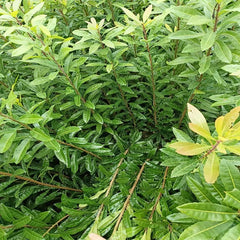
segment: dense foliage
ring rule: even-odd
[[[240,163],[239,112],[240,98],[239,94],[240,58],[240,2],[236,0],[126,0],[0,0],[0,41],[1,45],[0,68],[0,200],[0,239],[56,240],[89,239],[89,233],[94,233],[111,240],[137,239],[186,240],[226,240],[239,239],[240,179],[239,169]],[[189,131],[187,112],[191,122],[189,126],[194,132]]]

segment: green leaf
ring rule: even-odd
[[[52,140],[52,137],[51,137],[42,130],[43,129],[37,128],[33,128],[30,132],[31,135],[35,138],[40,141],[47,142]]]
[[[204,222],[199,222],[192,225],[186,229],[185,228],[184,232],[180,235],[179,240],[207,240],[214,239],[223,232],[227,230],[232,224],[232,222],[230,221],[218,222],[206,221],[202,221]]]
[[[44,4],[44,2],[43,2],[41,3],[40,3],[37,5],[32,9],[25,14],[24,13],[23,20],[24,20],[27,25],[28,23],[31,19],[35,13],[39,12],[42,8]]]
[[[207,160],[204,166],[204,177],[207,183],[214,183],[217,179],[219,175],[219,159],[215,152],[213,152],[207,156]]]
[[[17,48],[12,51],[12,57],[20,56],[21,55],[29,51],[33,46],[34,45],[29,44],[27,45],[23,45]]]
[[[21,228],[28,224],[31,220],[31,217],[29,216],[24,216],[14,221],[13,222],[14,228],[16,229]]]
[[[94,114],[93,112],[93,116],[96,121],[101,124],[103,124],[103,119],[100,114],[99,114],[95,112]]]
[[[85,106],[90,109],[95,109],[95,105],[89,100],[88,100],[85,102]]]
[[[224,203],[231,207],[238,209],[240,209],[240,190],[236,189],[231,190],[233,191],[226,192],[225,191],[226,195],[224,199]]]
[[[191,39],[201,37],[204,35],[201,33],[194,32],[189,30],[178,30],[178,31],[171,33],[168,37],[171,39],[180,39],[178,40]]]
[[[209,191],[204,187],[197,181],[193,178],[188,176],[187,178],[187,182],[189,187],[199,201],[204,202],[214,202],[216,201]]]
[[[176,208],[181,212],[191,217],[199,220],[208,221],[226,221],[235,218],[238,214],[238,212],[228,207],[219,204],[211,203],[187,203]]]
[[[54,152],[56,156],[59,160],[59,161],[63,163],[68,167],[70,167],[70,161],[69,156],[66,150],[64,149],[59,150],[61,151],[54,151]]]
[[[89,53],[90,55],[96,52],[101,45],[102,44],[96,43],[95,43],[91,45],[89,49]]]
[[[183,18],[187,18],[188,19],[193,16],[199,15],[201,16],[200,12],[194,8],[193,7],[185,6],[175,6],[171,8],[171,11],[179,17]]]
[[[38,233],[34,231],[29,229],[30,228],[24,228],[23,233],[24,233],[24,237],[27,239],[32,240],[40,240],[44,239],[41,237],[43,236]]]
[[[188,25],[194,25],[192,26],[201,25],[208,24],[212,22],[213,20],[211,18],[207,18],[206,16],[205,16],[196,15],[192,16],[188,19],[187,24]]]
[[[11,132],[5,134],[1,137],[0,142],[0,153],[3,153],[7,151],[11,146],[16,136],[16,130],[11,130]]]
[[[222,240],[239,240],[240,232],[240,224],[237,224],[237,225],[229,229],[224,235],[221,239]]]
[[[124,7],[121,8],[128,17],[133,20],[137,22],[137,23],[141,23],[141,22],[137,16],[135,15],[129,10]]]
[[[179,129],[177,129],[173,127],[173,132],[176,138],[179,142],[193,142],[193,140],[185,133],[181,130]]]
[[[22,0],[14,0],[12,6],[13,11],[18,11],[21,4]]]
[[[91,115],[91,113],[90,109],[87,109],[83,111],[83,121],[86,123],[88,123],[90,119]]]
[[[60,151],[61,147],[59,143],[57,142],[58,141],[52,138],[50,141],[45,141],[47,142],[44,141],[45,146],[48,146],[46,147],[55,151]]]
[[[167,63],[170,65],[176,65],[188,63],[192,63],[200,60],[199,59],[197,56],[189,55],[191,56],[186,56],[178,57],[175,59]]]
[[[195,168],[197,167],[197,163],[196,161],[194,162],[187,161],[185,162],[184,162],[180,164],[172,170],[171,175],[172,179],[174,177],[178,177],[186,174],[190,172]]]
[[[211,148],[211,146],[199,144],[198,143],[182,142],[175,142],[177,143],[172,143],[168,146],[177,150],[176,151],[176,152],[182,155],[191,156],[197,155],[206,151]]]
[[[143,14],[143,22],[145,23],[148,19],[152,12],[152,5],[149,5],[146,9]]]
[[[220,61],[228,63],[231,63],[232,61],[232,55],[231,51],[227,45],[222,41],[221,40],[217,40],[215,44],[214,53],[216,54]]]
[[[26,114],[20,117],[19,120],[21,122],[27,124],[31,124],[36,123],[42,120],[43,119],[40,115],[36,114],[34,114],[26,113]]]
[[[204,35],[201,40],[201,50],[203,51],[207,50],[212,47],[215,42],[216,34],[216,32],[210,31]]]
[[[113,48],[114,50],[115,46],[114,43],[112,41],[108,40],[103,40],[102,43],[105,43],[103,44],[110,48]]]
[[[14,155],[13,156],[15,164],[16,164],[20,163],[23,158],[25,155],[30,146],[30,139],[25,139],[19,144],[21,145],[18,145],[14,152]]]
[[[0,229],[0,239],[3,240],[7,240],[7,234],[1,227]]]
[[[37,78],[30,82],[30,85],[37,86],[35,85],[40,85],[53,80],[57,77],[58,73],[59,72],[53,72],[48,75],[50,76],[42,77]]]
[[[226,190],[229,191],[233,190],[235,188],[240,188],[240,176],[239,171],[234,165],[234,164],[229,161],[223,159],[221,160],[220,169],[220,177],[223,184]]]
[[[0,214],[3,219],[8,222],[10,222],[14,221],[14,217],[8,207],[7,207],[2,203],[0,203]]]
[[[58,130],[57,134],[58,136],[62,136],[70,133],[75,133],[81,130],[82,128],[79,126],[68,126],[70,127],[65,127]]]
[[[200,61],[199,64],[200,67],[198,71],[199,71],[200,74],[203,74],[204,73],[209,69],[211,60],[211,56],[208,56],[204,55]]]
[[[103,84],[102,83],[98,83],[93,85],[92,85],[89,87],[88,88],[85,92],[84,96],[85,95],[86,97],[87,94],[97,90],[102,87]]]

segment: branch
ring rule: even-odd
[[[36,184],[52,188],[58,189],[69,190],[69,191],[82,192],[82,190],[72,188],[61,186],[54,185],[50,184],[37,181],[33,179],[21,176],[16,175],[9,173],[0,171],[0,175],[2,175],[16,178],[22,180]]]
[[[117,166],[117,168],[111,180],[108,188],[105,195],[105,198],[108,197],[109,194],[115,180],[117,176],[119,171],[119,167],[120,167],[124,159],[125,158],[121,158]],[[97,219],[100,215],[103,209],[104,205],[104,203],[102,203],[98,211],[97,217],[96,217]],[[129,149],[127,149],[124,153],[125,157],[129,151]]]
[[[124,204],[117,221],[113,231],[113,234],[117,231],[121,221],[124,213],[130,201],[130,199],[136,187],[138,182],[140,179],[142,173],[146,164],[150,159],[147,159],[142,166],[140,170],[132,187],[129,191],[129,194]]]
[[[149,58],[151,74],[152,91],[152,96],[153,100],[152,101],[154,114],[153,112],[154,118],[154,122],[156,127],[158,123],[157,122],[156,104],[156,97],[155,93],[156,89],[154,75],[153,65],[152,58],[150,51],[149,45],[147,41],[148,41],[147,33],[145,27],[143,23],[142,25],[144,38],[146,42],[146,45]]]

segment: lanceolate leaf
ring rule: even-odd
[[[43,119],[40,115],[36,114],[30,114],[28,113],[19,118],[19,121],[23,123],[30,124],[36,123],[42,120]]]
[[[227,230],[232,224],[232,222],[230,221],[218,222],[206,221],[202,221],[204,222],[199,222],[192,225],[185,230],[180,236],[179,240],[207,240],[214,239],[223,232]]]
[[[15,149],[13,157],[14,158],[14,162],[17,164],[21,162],[21,161],[24,157],[26,153],[30,146],[30,139],[24,139],[16,149]]]
[[[208,221],[224,221],[229,220],[235,218],[238,214],[238,212],[228,207],[219,204],[211,203],[189,203],[176,207],[179,211],[191,217],[199,220]]]
[[[220,174],[221,180],[226,190],[229,191],[233,190],[235,188],[240,188],[240,176],[239,171],[234,165],[234,164],[229,161],[223,159],[221,160],[220,169]]]
[[[0,153],[3,153],[7,151],[11,146],[16,136],[16,130],[12,130],[12,131],[3,135],[0,140]]]
[[[240,190],[236,189],[231,190],[233,191],[227,192],[226,191],[226,196],[224,200],[225,204],[226,204],[231,207],[238,209],[240,209]]]
[[[209,139],[214,140],[215,140],[210,134],[209,132],[200,126],[196,124],[192,123],[189,123],[189,128],[196,133],[200,135],[209,140]]]
[[[231,63],[232,59],[232,54],[230,49],[229,48],[223,41],[220,40],[216,41],[215,46],[215,47],[214,51],[217,56],[218,57],[220,61],[228,63]]]
[[[197,155],[206,151],[211,148],[211,146],[198,144],[199,143],[182,142],[177,142],[169,145],[172,148],[176,149],[176,152],[183,155],[190,156]]]
[[[240,224],[237,224],[237,225],[229,229],[224,235],[221,239],[222,240],[239,240],[240,236]]]
[[[202,37],[201,42],[201,50],[203,51],[207,50],[212,47],[215,41],[216,36],[216,32],[211,31],[207,33],[206,32],[205,36]]]
[[[204,177],[207,183],[214,183],[217,179],[219,175],[219,159],[215,152],[213,152],[207,156],[207,160],[204,166]]]
[[[193,178],[188,176],[187,178],[187,182],[189,187],[199,201],[204,202],[216,202],[215,198],[211,195],[212,194],[196,180]]]
[[[38,140],[45,142],[50,141],[53,139],[43,131],[43,130],[39,128],[35,128],[30,131],[30,132],[32,136]]]

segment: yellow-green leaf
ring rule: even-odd
[[[192,105],[188,103],[187,105],[188,109],[188,114],[190,121],[194,124],[198,125],[210,134],[209,128],[205,118],[201,112],[195,107]]]
[[[214,183],[217,179],[219,175],[219,159],[215,152],[212,152],[212,153],[208,155],[207,160],[204,166],[204,177],[207,183]]]
[[[229,113],[227,113],[224,117],[222,128],[222,131],[223,137],[225,133],[232,127],[234,123],[237,119],[239,117],[240,107],[240,106],[233,108]]]
[[[189,123],[189,128],[196,133],[202,136],[207,139],[215,140],[210,134],[210,133],[203,128],[198,125],[193,123]]]
[[[235,154],[240,155],[240,145],[229,145],[231,146],[226,146],[225,145],[226,149]]]
[[[141,23],[137,16],[135,15],[129,10],[124,7],[121,8],[128,17],[135,21],[139,23]]]
[[[172,148],[176,149],[176,152],[182,155],[190,156],[197,155],[206,151],[212,147],[208,145],[197,144],[199,143],[182,142],[177,142],[169,145]]]
[[[145,23],[148,19],[151,14],[152,10],[152,5],[151,5],[149,6],[148,6],[143,15],[143,22]]]
[[[215,122],[215,127],[219,137],[223,136],[222,135],[222,130],[223,126],[224,116],[220,116],[222,117],[218,117]]]

